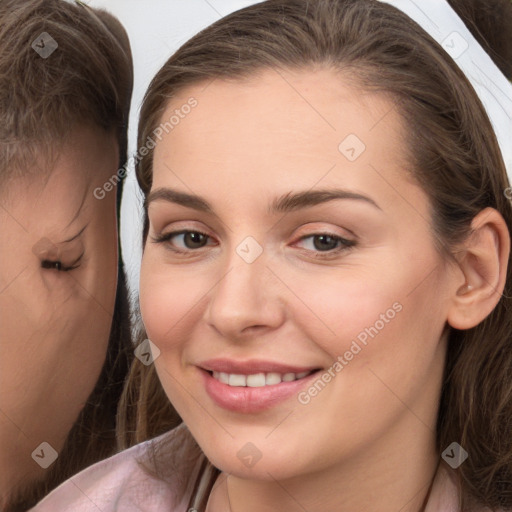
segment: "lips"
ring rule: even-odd
[[[224,359],[216,359],[203,362],[198,367],[201,372],[206,392],[215,404],[230,411],[248,414],[255,413],[270,409],[279,403],[299,393],[310,381],[317,372],[318,368],[287,365],[275,362],[256,360],[242,362]]]

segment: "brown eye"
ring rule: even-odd
[[[192,249],[201,247],[205,245],[208,237],[202,233],[189,231],[190,232],[183,233],[183,242],[187,248]]]
[[[337,248],[340,239],[329,235],[317,235],[313,237],[313,242],[314,248],[320,251],[328,251]]]
[[[318,252],[333,252],[345,250],[356,245],[355,241],[348,240],[337,235],[326,233],[316,233],[318,234],[313,234],[302,237],[300,240],[305,248],[311,251]]]
[[[198,249],[207,245],[209,240],[211,237],[208,235],[199,231],[185,230],[181,231],[170,232],[153,238],[154,243],[164,243],[177,252],[179,252],[188,249]]]

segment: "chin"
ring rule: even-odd
[[[213,452],[210,450],[206,454],[211,463],[220,470],[227,474],[231,475],[244,479],[267,481],[284,480],[296,476],[298,469],[291,464],[294,460],[292,455],[266,456],[264,451],[257,451],[254,445],[247,443],[233,455],[226,453],[232,449],[228,448],[220,452]]]

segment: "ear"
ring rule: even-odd
[[[454,328],[461,330],[469,329],[479,324],[491,313],[501,298],[506,281],[507,269],[510,250],[510,235],[505,221],[499,212],[492,208],[485,208],[473,220],[471,226],[473,231],[457,254],[458,266],[462,273],[458,272],[454,280],[453,291],[447,321]]]

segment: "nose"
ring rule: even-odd
[[[255,261],[251,263],[244,262],[233,250],[233,255],[229,259],[226,272],[212,291],[205,312],[205,319],[208,324],[224,337],[236,340],[247,338],[253,335],[260,335],[277,328],[285,321],[285,307],[282,292],[282,286],[266,265],[265,252]]]

